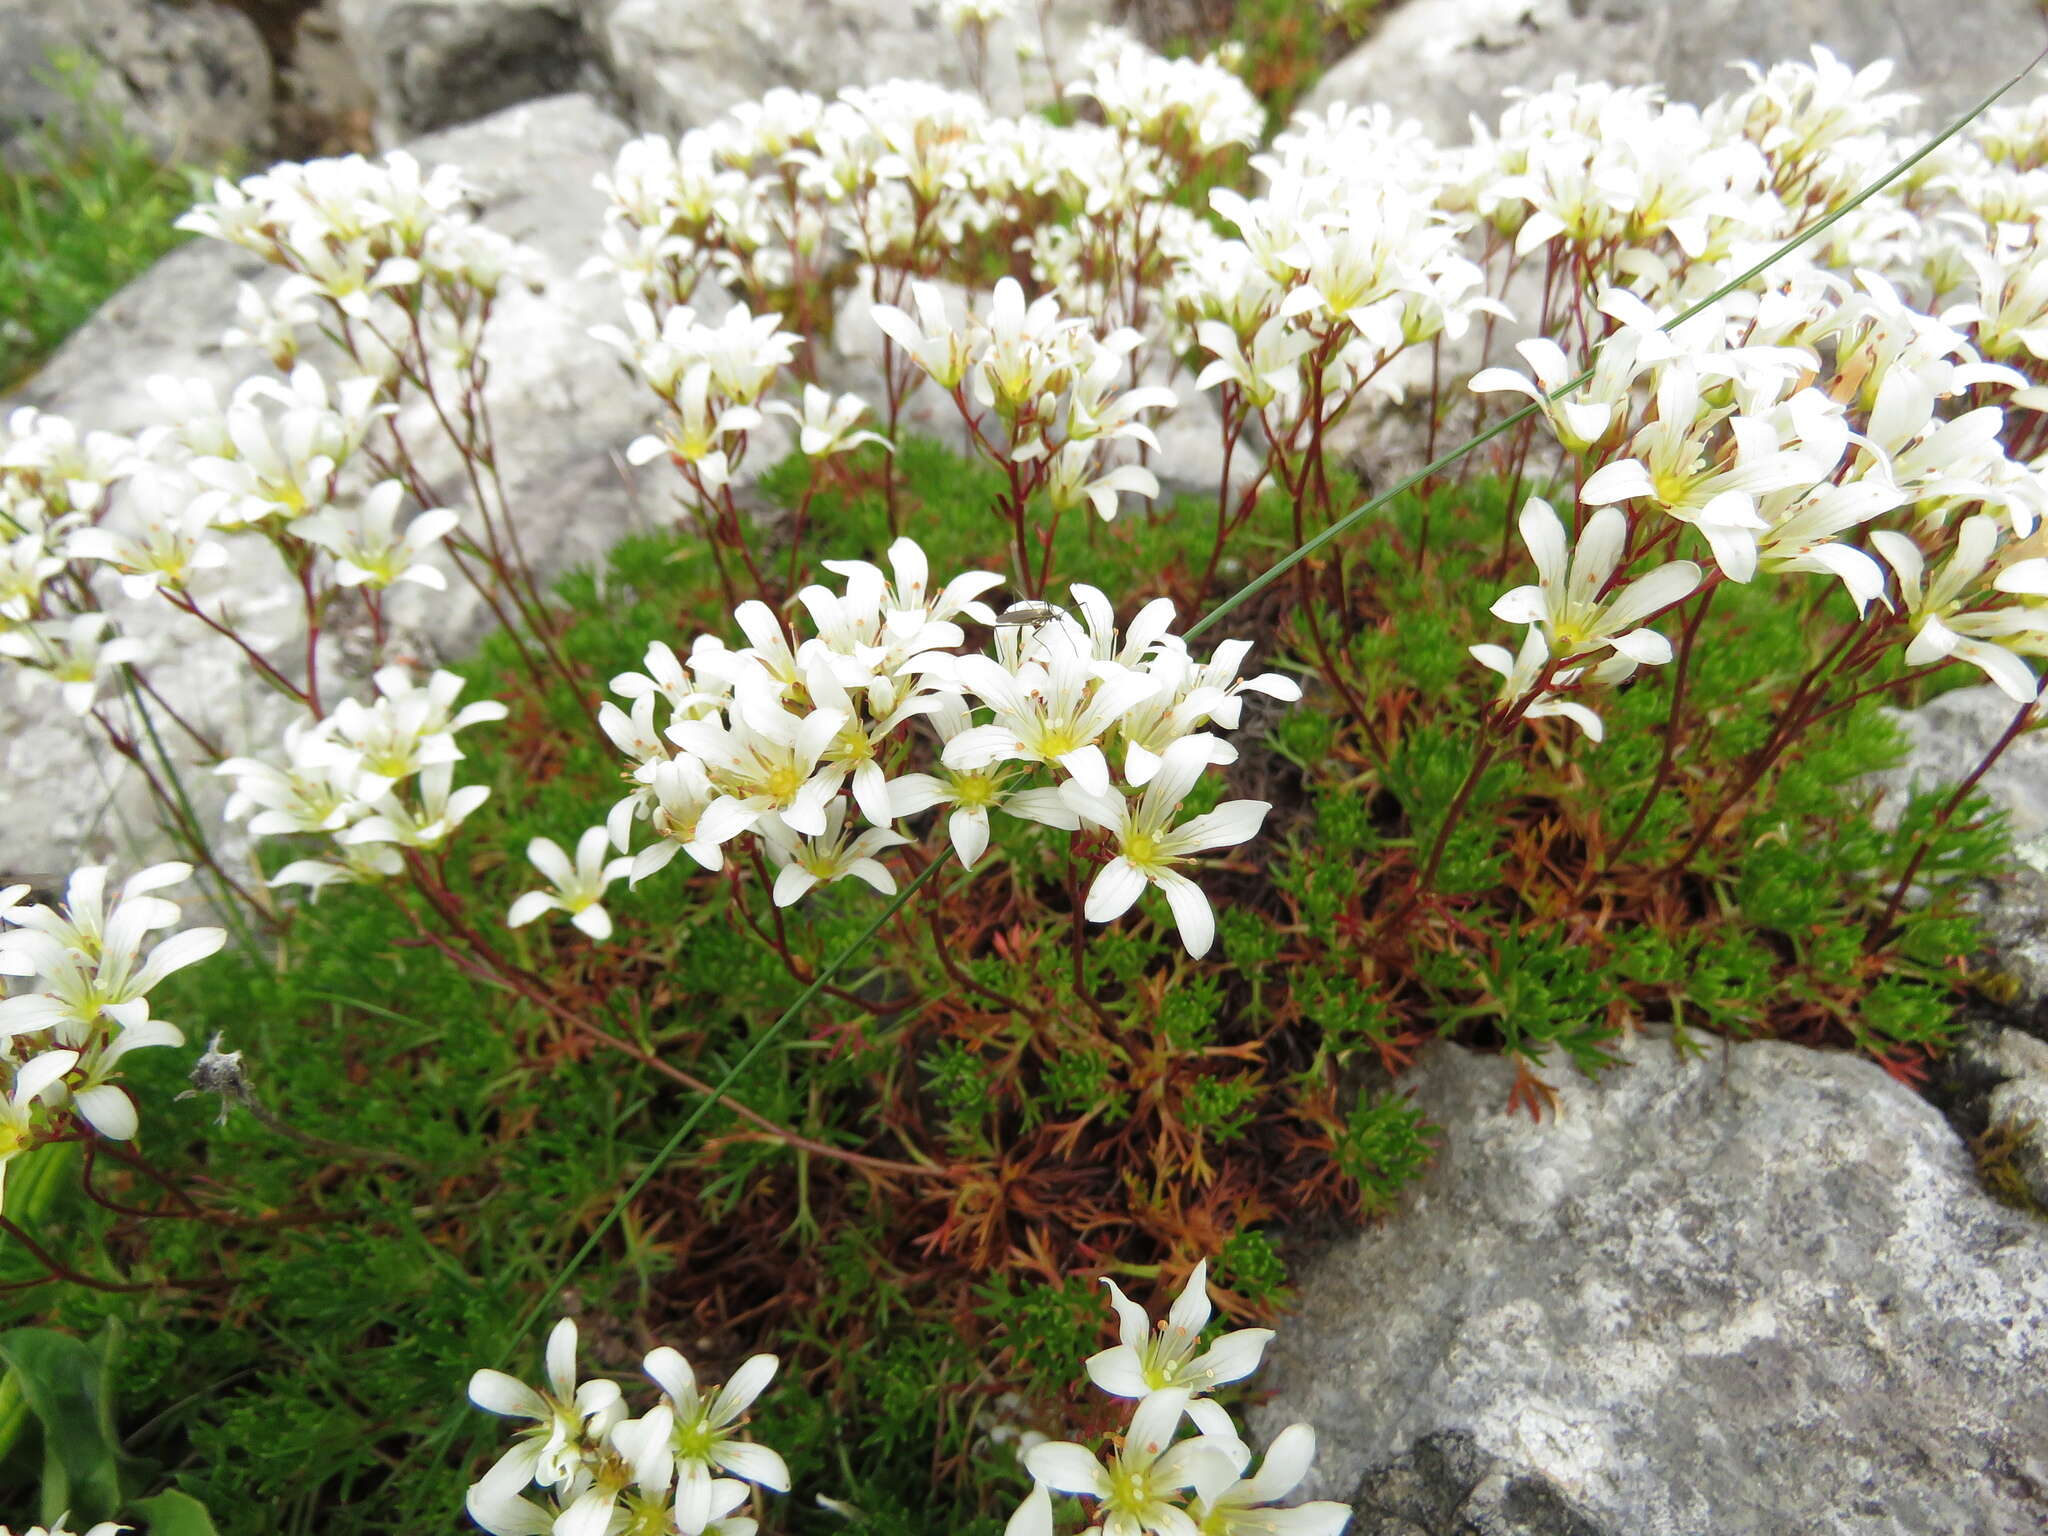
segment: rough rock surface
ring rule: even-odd
[[[2017,706],[1997,688],[1986,685],[1953,690],[1915,709],[1891,712],[1906,739],[1906,759],[1896,768],[1866,776],[1864,783],[1882,792],[1874,813],[1879,825],[1895,825],[1911,792],[1955,785],[1967,778],[2010,726]],[[2021,864],[1995,882],[1987,882],[1970,898],[1998,968],[2013,984],[2012,1004],[2027,1010],[2048,1003],[2048,875]],[[2048,735],[2036,727],[2012,743],[1977,785],[1993,806],[2005,812],[2015,844],[2032,844],[2048,834]]]
[[[528,553],[544,575],[593,560],[629,531],[652,525],[660,506],[654,492],[641,492],[617,452],[651,420],[652,410],[620,377],[615,356],[586,335],[589,325],[617,318],[617,292],[607,281],[574,276],[592,247],[603,201],[590,179],[609,162],[629,130],[586,96],[532,102],[410,146],[424,164],[457,163],[475,189],[483,222],[534,247],[543,259],[546,281],[539,292],[507,291],[493,317],[491,401],[508,491]],[[182,248],[124,290],[71,340],[16,400],[71,417],[83,426],[130,432],[159,418],[142,384],[152,372],[209,377],[224,389],[261,365],[250,354],[223,354],[216,339],[232,318],[237,280],[264,272],[260,262],[225,244],[208,241]],[[137,858],[160,848],[140,785],[86,741],[44,694],[18,699],[0,689],[0,772],[17,796],[0,831],[0,871],[44,877],[92,857]],[[274,706],[223,646],[194,643],[188,621],[167,608],[121,604],[117,616],[159,650],[150,674],[179,707],[238,745],[264,744],[275,732]],[[429,653],[456,651],[474,641],[486,616],[464,584],[454,581],[448,594],[410,604],[398,613]],[[254,560],[229,572],[224,596],[246,615],[275,590],[275,574]],[[427,471],[450,506],[463,504],[462,484],[451,454],[425,452]],[[293,617],[282,611],[267,621],[274,634]]]
[[[967,54],[940,22],[936,0],[757,0],[737,8],[723,0],[602,0],[591,22],[598,47],[637,127],[671,132],[697,125],[778,85],[831,94],[844,86],[910,78],[964,86],[971,78]],[[1006,24],[991,32],[985,87],[997,110],[1014,111],[1025,105],[1027,84],[1034,100],[1048,95],[1042,63],[1030,63],[1020,75],[1014,26]],[[1110,19],[1110,0],[1058,0],[1052,12],[1049,42],[1054,60],[1067,56],[1091,23]],[[1035,24],[1025,35],[1037,44]]]
[[[1353,1496],[1352,1536],[1621,1536],[1578,1510],[1549,1480],[1483,1452],[1469,1433],[1446,1431],[1424,1436],[1410,1452],[1367,1474]]]
[[[1935,1094],[1960,1133],[1985,1149],[1987,1179],[1998,1181],[1991,1158],[2002,1152],[2010,1180],[2009,1193],[2027,1197],[2048,1212],[2048,1040],[1993,1018],[1971,1018],[1958,1045],[1943,1062]]]
[[[1888,56],[1899,64],[1895,82],[1922,95],[1927,113],[1956,113],[1977,101],[2048,41],[2048,20],[2035,0],[1798,0],[1406,0],[1362,45],[1327,73],[1303,105],[1320,110],[1334,102],[1384,101],[1450,142],[1463,139],[1468,114],[1497,117],[1501,91],[1510,86],[1543,87],[1564,72],[1623,84],[1663,83],[1675,99],[1703,102],[1741,82],[1729,61],[1800,58],[1817,42],[1858,65]]]
[[[269,54],[254,23],[237,9],[207,0],[0,0],[0,161],[17,162],[27,158],[26,136],[45,123],[67,139],[80,133],[78,106],[49,74],[50,58],[58,52],[83,53],[95,66],[96,97],[116,109],[127,126],[165,154],[200,162],[260,148],[268,141],[274,82]]]
[[[1868,776],[1865,783],[1885,791],[1876,811],[1881,824],[1894,825],[1911,791],[1958,784],[1972,772],[2010,726],[2018,707],[1998,688],[1982,685],[1952,690],[1915,709],[1892,712],[1891,717],[1904,733],[1908,755],[1898,768]],[[1978,789],[2010,816],[2010,829],[2017,842],[2048,834],[2048,734],[2036,728],[2012,743],[1979,782]]]
[[[968,55],[943,26],[935,0],[762,0],[738,8],[722,0],[340,0],[344,32],[377,96],[378,136],[387,141],[473,117],[526,97],[572,88],[611,91],[635,128],[672,132],[701,123],[778,85],[830,94],[843,86],[905,77],[965,84],[972,78]],[[997,107],[1011,111],[1046,93],[1043,64],[1019,62],[1015,42],[1049,43],[1055,60],[1065,56],[1093,22],[1110,19],[1112,0],[1059,0],[1046,38],[1007,25],[996,28],[987,51],[984,82]]]
[[[1541,1125],[1506,1110],[1513,1066],[1443,1044],[1406,1081],[1448,1138],[1439,1160],[1394,1219],[1311,1260],[1300,1276],[1301,1311],[1279,1335],[1263,1384],[1278,1391],[1254,1427],[1263,1435],[1299,1418],[1316,1426],[1320,1448],[1311,1497],[1347,1497],[1366,1474],[1440,1431],[1469,1433],[1477,1450],[1541,1473],[1586,1517],[1635,1536],[1820,1536],[1826,1533],[2022,1536],[2048,1521],[2048,1224],[1999,1205],[1980,1189],[1967,1152],[1936,1110],[1867,1062],[1774,1042],[1743,1044],[1687,1062],[1653,1034],[1597,1085],[1560,1070],[1561,1114]]]
[[[375,126],[379,142],[390,143],[479,118],[520,102],[598,85],[585,28],[584,7],[575,0],[338,0],[340,33],[375,101]]]

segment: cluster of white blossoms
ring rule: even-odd
[[[40,1525],[23,1528],[18,1536],[75,1536],[65,1528],[68,1522],[68,1516],[61,1515],[48,1527]],[[102,1521],[89,1528],[83,1536],[117,1536],[120,1532],[132,1530],[132,1526],[111,1521]],[[11,1528],[0,1524],[0,1536],[16,1536]]]
[[[890,547],[890,573],[865,562],[827,562],[845,590],[813,585],[795,595],[811,633],[796,639],[764,602],[744,602],[733,616],[748,643],[736,650],[716,636],[699,636],[685,659],[661,641],[649,646],[644,671],[613,680],[626,705],[604,704],[599,723],[629,761],[634,790],[606,818],[611,845],[628,853],[637,822],[656,834],[625,871],[604,860],[604,842],[585,833],[574,869],[554,845],[533,852],[558,889],[522,899],[520,922],[548,909],[588,914],[621,872],[638,882],[684,853],[707,870],[722,868],[727,846],[744,837],[775,867],[774,902],[788,906],[814,887],[850,877],[891,893],[896,880],[877,855],[911,840],[896,828],[901,819],[944,805],[952,849],[970,867],[985,853],[996,813],[1071,831],[1086,826],[1105,833],[1116,851],[1088,892],[1087,917],[1106,922],[1128,909],[1150,883],[1165,892],[1190,952],[1204,954],[1214,934],[1208,900],[1179,867],[1198,852],[1240,844],[1258,832],[1268,806],[1240,800],[1183,820],[1179,810],[1207,768],[1235,761],[1236,750],[1208,727],[1238,725],[1246,691],[1294,700],[1299,686],[1278,674],[1238,677],[1250,644],[1226,641],[1204,661],[1172,632],[1172,603],[1153,601],[1119,634],[1108,598],[1082,585],[1071,593],[1080,618],[1043,603],[1003,622],[982,600],[1003,578],[970,572],[934,588],[922,550],[906,538]],[[967,652],[963,622],[995,627],[992,655]]]
[[[1034,269],[1069,309],[1083,309],[1109,327],[1142,324],[1165,274],[1164,248],[1198,238],[1198,221],[1170,202],[1173,186],[1224,149],[1255,143],[1265,125],[1258,103],[1222,58],[1167,61],[1114,29],[1097,29],[1086,44],[1071,92],[1104,120],[1057,126],[1038,114],[999,116],[977,95],[908,79],[843,90],[833,99],[780,88],[675,141],[652,135],[629,143],[599,185],[611,198],[601,255],[590,267],[615,273],[626,292],[656,307],[689,303],[704,278],[739,293],[755,310],[786,310],[806,285],[830,288],[804,326],[824,320],[837,293],[849,289],[900,304],[908,278],[929,275],[966,241],[998,253],[1033,244]],[[998,7],[957,7],[961,26],[989,24]]]
[[[247,816],[250,833],[259,836],[310,834],[331,838],[331,857],[293,860],[271,877],[271,886],[301,885],[317,889],[336,884],[376,882],[402,872],[404,850],[438,850],[490,794],[484,785],[455,785],[455,764],[465,757],[454,736],[469,725],[504,719],[506,706],[491,700],[457,706],[464,683],[454,672],[436,671],[422,685],[395,664],[378,670],[371,700],[344,699],[323,717],[302,716],[286,726],[280,762],[246,757],[228,758],[215,771],[234,780],[224,815],[232,822]]]
[[[691,505],[701,513],[715,509],[745,456],[752,435],[770,415],[785,415],[797,424],[800,451],[815,461],[882,438],[858,426],[868,408],[855,394],[834,395],[814,384],[804,386],[801,406],[768,397],[803,338],[782,329],[779,314],[755,315],[743,304],[732,307],[717,324],[702,322],[690,306],[673,306],[660,311],[636,298],[626,302],[629,330],[601,325],[591,335],[617,350],[638,381],[660,398],[667,411],[657,431],[634,440],[626,449],[627,461],[638,465],[666,456],[686,479]]]
[[[1079,53],[1078,79],[1067,87],[1067,95],[1093,102],[1111,128],[1174,155],[1198,158],[1233,146],[1254,147],[1265,131],[1266,113],[1235,69],[1242,60],[1242,49],[1234,45],[1201,58],[1164,58],[1117,28],[1092,28]]]
[[[2040,685],[2023,657],[2048,653],[2048,570],[2033,537],[2048,506],[2048,478],[2009,457],[1999,439],[2006,411],[1989,403],[1951,413],[1945,403],[2027,387],[2023,374],[1981,358],[1962,329],[1913,311],[1885,279],[1867,272],[1853,282],[1811,267],[1759,291],[1735,295],[1675,327],[1622,289],[1605,292],[1599,307],[1613,326],[1587,383],[1554,401],[1547,396],[1570,379],[1572,365],[1546,340],[1520,344],[1533,378],[1500,368],[1480,373],[1473,389],[1514,391],[1537,400],[1558,442],[1581,509],[1575,542],[1546,501],[1531,499],[1520,524],[1540,580],[1504,595],[1492,612],[1527,627],[1520,650],[1475,646],[1474,656],[1507,679],[1497,703],[1520,718],[1563,713],[1598,738],[1599,718],[1568,695],[1615,685],[1641,665],[1671,661],[1669,640],[1642,625],[1708,584],[1802,572],[1841,582],[1858,612],[1895,628],[1909,667],[1955,659],[1976,667],[2018,703],[2033,699]],[[1625,576],[1630,560],[1664,548],[1684,529],[1699,535],[1713,572],[1683,559]],[[1905,528],[1869,528],[1887,516],[1903,516]]]
[[[1209,1394],[1256,1371],[1273,1331],[1251,1328],[1225,1333],[1204,1350],[1200,1338],[1211,1317],[1206,1261],[1197,1264],[1166,1317],[1154,1328],[1146,1313],[1107,1279],[1119,1323],[1120,1343],[1087,1359],[1085,1373],[1098,1390],[1134,1404],[1120,1443],[1104,1457],[1073,1442],[1037,1442],[1022,1455],[1035,1487],[1006,1526],[1006,1536],[1054,1536],[1053,1492],[1090,1499],[1089,1530],[1107,1536],[1335,1536],[1351,1518],[1351,1507],[1328,1500],[1281,1506],[1306,1476],[1314,1457],[1314,1431],[1306,1424],[1293,1424],[1275,1437],[1257,1471],[1248,1471],[1253,1457],[1228,1411]]]
[[[226,937],[221,927],[194,927],[170,934],[181,918],[178,905],[156,893],[184,882],[193,872],[185,863],[164,863],[135,873],[108,900],[108,869],[96,865],[75,871],[60,906],[27,902],[29,886],[0,888],[0,977],[11,978],[0,998],[0,1064],[8,1075],[0,1101],[0,1181],[11,1158],[56,1134],[74,1116],[102,1138],[132,1140],[139,1126],[135,1104],[118,1082],[123,1058],[136,1049],[183,1044],[178,1027],[151,1014],[149,995],[166,977],[219,951]]]
[[[536,271],[531,253],[471,218],[459,170],[445,165],[426,171],[402,150],[375,162],[357,156],[282,164],[236,183],[216,180],[213,201],[199,204],[177,221],[178,227],[238,245],[285,269],[289,276],[268,295],[244,286],[242,342],[265,349],[282,369],[296,356],[299,332],[324,316],[348,337],[352,354],[375,376],[389,378],[426,356],[465,363],[476,355],[490,304],[506,281],[526,281]]]
[[[752,1356],[720,1388],[701,1388],[687,1359],[672,1348],[658,1347],[645,1356],[643,1368],[660,1395],[654,1408],[630,1417],[619,1385],[605,1378],[577,1380],[575,1323],[565,1318],[551,1331],[546,1348],[546,1386],[534,1388],[498,1370],[479,1369],[468,1384],[470,1401],[495,1414],[532,1421],[515,1443],[467,1493],[467,1510],[479,1527],[495,1536],[597,1536],[621,1531],[653,1536],[754,1536],[756,1520],[738,1513],[758,1489],[787,1493],[790,1472],[776,1451],[740,1436],[748,1410],[773,1378],[779,1361],[769,1353]]]
[[[950,394],[967,421],[975,447],[1012,473],[1011,514],[1022,528],[1022,507],[1042,490],[1055,516],[1086,503],[1106,522],[1115,518],[1120,494],[1156,497],[1160,483],[1142,464],[1108,457],[1119,442],[1134,442],[1156,453],[1160,441],[1139,415],[1176,405],[1175,391],[1158,385],[1124,388],[1141,336],[1127,326],[1099,338],[1087,318],[1062,315],[1058,298],[1047,293],[1029,304],[1015,279],[999,279],[986,313],[954,326],[938,289],[918,282],[910,286],[916,314],[886,304],[872,307],[873,320],[917,368]],[[969,405],[969,392],[987,414]]]

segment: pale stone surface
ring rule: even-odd
[[[1349,1536],[1622,1536],[1576,1509],[1554,1484],[1520,1466],[1485,1454],[1470,1435],[1448,1430],[1426,1436],[1407,1453],[1370,1473],[1350,1497],[1355,1509]]]
[[[1992,1092],[1989,1103],[1989,1125],[2012,1136],[2016,1142],[2012,1162],[2031,1196],[2048,1208],[2048,1074],[2031,1074],[2010,1079]]]
[[[1563,72],[1620,84],[1663,83],[1674,99],[1702,102],[1742,83],[1729,62],[1745,58],[1767,63],[1803,56],[1817,42],[1858,65],[1889,57],[1900,66],[1894,82],[1923,96],[1926,114],[1954,114],[1974,104],[2048,42],[2048,17],[2030,0],[1700,0],[1406,0],[1362,45],[1325,75],[1303,105],[1384,101],[1447,141],[1463,140],[1469,114],[1497,118],[1503,88],[1547,86]]]
[[[968,55],[940,21],[936,0],[759,0],[737,7],[725,0],[599,0],[588,21],[599,51],[637,127],[672,132],[707,122],[732,106],[780,85],[830,95],[843,87],[906,78],[964,86],[972,80]],[[998,111],[1014,112],[1049,95],[1044,67],[1036,61],[1020,67],[1015,46],[1018,30],[1004,23],[990,37],[984,82],[989,100]],[[1113,0],[1056,0],[1047,41],[1054,61],[1065,60],[1091,24],[1112,19]],[[1023,34],[1038,46],[1037,27]]]
[[[1970,775],[2009,727],[2019,707],[2005,693],[1988,684],[1948,691],[1916,709],[1889,712],[1906,737],[1907,757],[1900,767],[1866,777],[1865,783],[1884,792],[1875,812],[1880,825],[1894,826],[1911,792],[1958,784]],[[2048,833],[2048,734],[2035,728],[2011,744],[1979,782],[1978,789],[2009,816],[2013,839],[2021,842]]]
[[[274,83],[269,55],[254,23],[246,15],[215,0],[0,0],[0,160],[17,163],[27,156],[24,136],[45,122],[67,139],[80,131],[76,106],[47,73],[53,52],[81,52],[95,62],[95,95],[118,111],[124,123],[164,155],[201,162],[261,148],[268,140]]]
[[[524,101],[601,85],[592,63],[582,4],[575,0],[337,0],[340,33],[375,101],[375,127],[380,144],[400,142],[419,134],[474,120]],[[544,153],[550,146],[537,142],[530,148]]]
[[[1331,1247],[1299,1272],[1301,1310],[1282,1327],[1260,1384],[1277,1395],[1253,1416],[1260,1435],[1305,1418],[1320,1437],[1313,1497],[1346,1497],[1367,1473],[1441,1430],[1469,1432],[1479,1450],[1542,1474],[1589,1517],[1635,1536],[1820,1536],[1825,1533],[2021,1536],[2048,1520],[2048,1225],[1999,1205],[1980,1189],[1967,1152],[1937,1111],[1868,1062],[1771,1041],[1739,1045],[1687,1063],[1652,1035],[1597,1084],[1558,1070],[1561,1114],[1539,1126],[1505,1108],[1514,1067],[1443,1044],[1405,1082],[1448,1137],[1437,1163],[1387,1225]]]
[[[508,492],[528,553],[544,577],[598,558],[622,536],[659,518],[662,494],[647,488],[659,467],[629,472],[617,452],[653,418],[653,407],[620,373],[615,355],[586,335],[589,326],[618,318],[614,285],[574,274],[593,246],[603,202],[590,180],[608,164],[629,131],[588,97],[569,96],[527,104],[410,146],[424,164],[457,163],[474,189],[482,222],[535,248],[545,268],[540,292],[504,292],[492,323],[490,400]],[[142,386],[152,372],[208,377],[224,390],[252,370],[250,354],[222,354],[216,338],[232,317],[236,281],[264,271],[260,262],[227,245],[202,240],[173,254],[121,293],[71,340],[16,400],[65,415],[85,426],[131,432],[160,418]],[[0,871],[32,876],[62,872],[89,858],[136,859],[162,850],[141,786],[59,711],[50,693],[16,697],[0,688],[0,779],[15,797],[0,831]],[[280,701],[256,685],[227,647],[195,636],[193,624],[165,606],[121,603],[116,617],[158,650],[151,676],[182,711],[241,750],[263,747],[279,728]],[[465,584],[453,580],[448,595],[397,593],[394,613],[428,659],[473,645],[489,616]],[[297,619],[287,608],[266,614],[282,587],[278,573],[243,540],[244,553],[216,595],[290,647]],[[422,422],[414,433],[429,477],[448,505],[465,505],[468,493],[451,450],[436,445]],[[202,774],[187,780],[206,815],[219,804],[217,790]]]

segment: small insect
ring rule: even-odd
[[[1009,605],[996,617],[995,624],[999,627],[1036,627],[1047,623],[1071,618],[1066,612],[1055,604],[1041,600],[1020,600]]]
[[[1042,630],[1048,625],[1072,623],[1071,616],[1057,605],[1041,600],[1021,600],[1012,603],[1000,612],[995,619],[996,629],[1018,631],[1017,643],[1021,649],[1037,644]],[[1064,633],[1064,629],[1054,629],[1055,635]]]

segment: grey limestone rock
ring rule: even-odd
[[[1905,738],[1906,758],[1898,768],[1867,776],[1864,783],[1883,792],[1875,812],[1881,824],[1894,826],[1910,792],[1958,784],[1969,776],[2010,726],[2018,707],[1997,687],[1981,685],[1946,692],[1918,708],[1890,712]],[[2048,834],[2048,734],[2035,728],[2011,743],[1977,786],[1994,804],[2008,813],[2010,829],[2017,842]]]
[[[336,11],[340,34],[374,100],[378,141],[400,142],[422,133],[468,122],[525,101],[598,85],[579,0],[339,0]],[[545,154],[552,146],[537,141],[530,148]]]
[[[1430,1435],[1465,1433],[1477,1452],[1543,1476],[1578,1516],[1632,1536],[2022,1536],[2048,1524],[2048,1224],[1995,1203],[1980,1187],[1967,1152],[1939,1112],[1866,1061],[1768,1041],[1737,1045],[1685,1060],[1654,1033],[1626,1049],[1627,1065],[1593,1082],[1559,1071],[1560,1114],[1540,1125],[1506,1109],[1513,1065],[1440,1044],[1407,1080],[1424,1110],[1449,1133],[1438,1162],[1391,1221],[1314,1257],[1300,1272],[1301,1311],[1279,1332],[1263,1382],[1277,1397],[1256,1415],[1257,1431],[1307,1419],[1321,1444],[1310,1497],[1343,1497]]]
[[[2012,1165],[2031,1199],[2048,1209],[2048,1073],[2033,1073],[2007,1080],[1991,1092],[1988,1107],[1990,1128],[2013,1138]]]
[[[1471,1435],[1456,1430],[1426,1434],[1410,1451],[1368,1474],[1352,1496],[1354,1536],[1622,1536],[1576,1509],[1548,1479],[1483,1452]]]
[[[1450,143],[1463,139],[1468,115],[1496,118],[1505,87],[1547,87],[1560,73],[1624,84],[1663,83],[1674,99],[1703,102],[1742,82],[1730,61],[1803,58],[1812,44],[1823,44],[1854,64],[1890,57],[1900,66],[1894,84],[1921,94],[1928,114],[1954,114],[1974,104],[2048,42],[2048,16],[2031,0],[1730,0],[1406,0],[1365,42],[1326,74],[1303,105],[1319,110],[1331,103],[1386,102]]]
[[[77,106],[49,70],[52,56],[66,52],[85,55],[93,69],[95,94],[161,154],[199,163],[262,147],[268,140],[274,87],[272,63],[260,33],[247,14],[214,0],[0,0],[0,160],[19,163],[30,156],[26,137],[45,125],[65,139],[84,131]]]
[[[937,0],[757,0],[738,8],[723,0],[600,0],[591,22],[599,51],[637,127],[673,132],[708,121],[736,104],[781,86],[831,95],[842,87],[905,78],[964,86],[971,78],[968,54],[941,22]],[[1015,111],[1050,94],[1042,61],[1019,62],[1014,24],[1003,24],[990,39],[984,85],[991,103],[1000,111]],[[1092,24],[1112,19],[1112,0],[1056,0],[1043,42],[1034,23],[1024,35],[1029,44],[1062,61]]]

